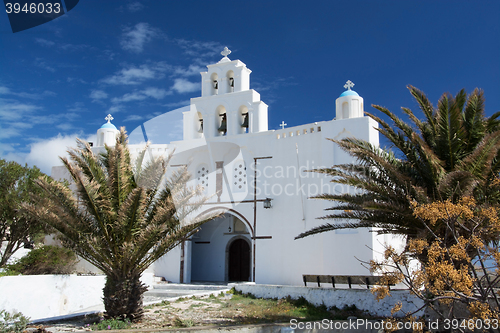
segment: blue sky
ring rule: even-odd
[[[269,128],[277,130],[282,120],[291,126],[334,118],[334,103],[348,79],[355,83],[354,89],[364,98],[366,111],[377,112],[368,105],[379,104],[399,113],[402,106],[418,109],[406,88],[409,83],[423,90],[435,104],[443,92],[455,94],[464,87],[469,93],[477,86],[485,91],[487,115],[500,110],[500,1],[444,1],[259,1],[149,1],[80,0],[79,4],[67,14],[53,21],[28,30],[12,34],[6,13],[0,13],[0,157],[38,166],[47,173],[68,145],[74,145],[76,136],[91,140],[109,112],[114,116],[113,123],[131,131],[151,118],[188,104],[189,99],[201,95],[200,71],[221,59],[220,53],[225,45],[232,50],[230,59],[240,59],[252,70],[250,86],[261,94],[261,99],[269,105]]]

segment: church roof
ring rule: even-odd
[[[347,90],[343,92],[339,97],[350,96],[359,96],[358,93],[352,90]]]
[[[117,128],[110,121],[114,119],[111,114],[108,114],[105,118],[106,121],[107,119],[107,123],[106,123],[101,126],[101,129],[112,129],[117,130]]]
[[[101,126],[101,129],[105,129],[107,128],[117,130],[116,126],[109,122],[106,123]]]

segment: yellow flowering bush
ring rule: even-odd
[[[424,301],[424,306],[433,311],[438,318],[445,319],[460,316],[465,319],[483,320],[499,319],[500,295],[497,288],[500,281],[500,254],[496,245],[499,239],[500,223],[498,216],[498,209],[489,205],[478,205],[472,197],[463,197],[456,204],[448,200],[424,204],[412,203],[413,214],[427,227],[427,233],[423,233],[421,238],[409,240],[404,251],[397,251],[388,245],[385,250],[383,260],[370,262],[371,271],[384,277],[372,290],[378,301],[390,295],[389,284],[404,283],[412,293]],[[402,309],[399,302],[392,310],[393,315]],[[439,235],[435,233],[437,225],[441,226]],[[415,259],[420,261],[415,265]],[[413,314],[407,314],[408,318]]]

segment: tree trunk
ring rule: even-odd
[[[103,292],[104,296],[103,299],[106,312],[105,316],[109,318],[116,318],[124,320],[128,318],[131,322],[139,320],[143,315],[143,295],[147,288],[140,280],[140,274],[135,275],[121,276],[116,276],[106,275],[106,283]]]

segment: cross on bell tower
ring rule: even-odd
[[[226,47],[224,47],[223,52],[222,50],[221,55],[224,55],[222,56],[226,57],[232,52]]]
[[[349,89],[347,90],[351,90],[351,88],[355,85],[352,81],[348,80],[344,86],[344,88]]]
[[[111,114],[109,114],[105,117],[105,121],[106,119],[109,124],[110,122],[110,121],[114,119]]]

